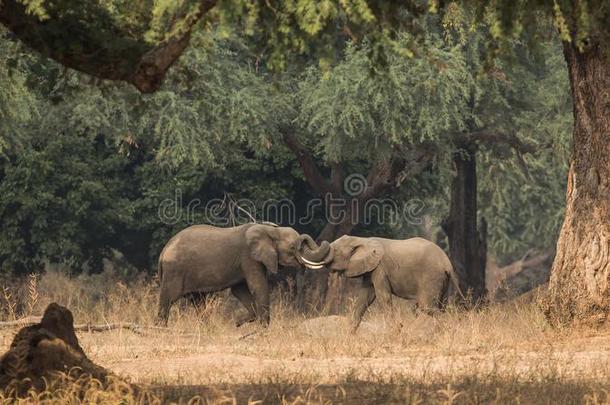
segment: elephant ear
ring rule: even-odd
[[[245,235],[247,244],[252,258],[261,263],[266,267],[268,271],[275,274],[278,270],[278,260],[275,242],[271,236],[269,226],[263,225],[254,225],[247,230]]]
[[[345,274],[348,277],[356,277],[368,272],[372,271],[378,266],[383,255],[383,248],[380,243],[372,240],[365,240],[365,241],[356,245],[354,252],[348,262]]]

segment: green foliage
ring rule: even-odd
[[[317,147],[322,150],[327,161],[342,161],[359,158],[375,161],[395,153],[396,148],[401,148],[405,151],[422,142],[437,142],[447,137],[450,132],[464,128],[463,116],[460,111],[469,88],[471,79],[461,54],[450,47],[443,46],[438,38],[431,38],[427,54],[421,58],[411,60],[399,57],[390,58],[387,70],[383,74],[373,75],[371,63],[367,56],[368,49],[357,49],[352,46],[348,47],[343,61],[328,72],[311,69],[301,87],[300,94],[302,98],[301,115],[307,131],[315,136]]]
[[[459,19],[451,22],[429,18],[420,22],[427,33],[419,39],[420,47],[426,51],[413,59],[394,57],[388,59],[387,70],[373,74],[367,48],[348,46],[344,60],[325,72],[311,67],[300,87],[301,104],[297,109],[304,126],[301,138],[327,162],[345,162],[366,172],[374,161],[399,155],[425,141],[436,144],[437,163],[431,171],[427,171],[392,193],[392,198],[400,203],[415,197],[424,201],[427,211],[438,225],[447,214],[449,201],[448,189],[452,175],[450,163],[455,140],[482,131],[508,137],[517,136],[522,142],[533,146],[535,153],[524,156],[506,143],[495,140],[480,142],[479,171],[480,212],[489,222],[490,251],[503,259],[518,256],[529,248],[551,248],[558,231],[563,213],[567,153],[571,123],[569,88],[564,64],[555,42],[530,53],[518,40],[511,43],[510,59],[496,59],[491,66],[486,57],[489,38],[484,29],[473,31]],[[411,222],[381,232],[404,236],[418,232]],[[410,43],[410,38],[405,36],[404,43]]]
[[[516,258],[529,248],[548,249],[554,246],[563,218],[565,202],[565,190],[573,121],[568,80],[564,62],[558,46],[554,44],[547,47],[533,60],[531,54],[522,54],[521,64],[511,64],[506,76],[513,90],[512,100],[525,99],[524,107],[514,112],[514,126],[520,138],[535,145],[535,153],[521,156],[514,151],[504,150],[505,160],[498,161],[503,152],[499,150],[488,150],[480,156],[480,204],[483,214],[490,222],[490,244],[494,252],[502,258]]]
[[[15,134],[22,129],[23,152],[10,155],[2,164],[0,223],[6,231],[0,239],[0,257],[4,270],[29,271],[46,260],[68,262],[79,272],[85,262],[95,269],[115,249],[142,268],[152,268],[159,251],[173,232],[192,223],[210,222],[203,209],[208,201],[226,196],[253,200],[259,208],[266,199],[294,198],[300,211],[312,196],[293,154],[287,150],[281,135],[289,128],[311,151],[325,175],[332,163],[341,162],[347,173],[367,173],[377,161],[407,156],[424,141],[432,145],[437,157],[430,168],[393,190],[390,197],[400,205],[414,197],[425,201],[426,211],[439,223],[446,213],[455,136],[484,129],[513,133],[536,145],[539,153],[521,158],[507,147],[496,145],[481,147],[479,168],[482,211],[489,221],[492,251],[505,258],[531,247],[549,246],[560,219],[566,155],[553,152],[567,148],[567,131],[570,125],[565,71],[556,48],[538,60],[513,41],[514,61],[497,60],[491,67],[485,58],[489,35],[484,29],[473,30],[458,18],[451,22],[446,15],[417,21],[424,35],[398,34],[391,39],[398,49],[417,49],[414,59],[386,53],[385,68],[380,70],[371,57],[377,45],[371,40],[345,46],[333,43],[333,63],[320,67],[317,55],[302,59],[305,69],[291,68],[279,75],[264,68],[266,57],[254,52],[248,39],[219,33],[195,34],[192,45],[170,72],[162,89],[145,97],[128,86],[112,83],[91,84],[91,79],[46,62],[22,57],[9,41],[1,42],[13,60],[27,60],[9,80],[0,81],[0,91],[20,91],[22,104],[0,102],[2,133]],[[296,2],[291,12],[303,14],[302,35],[321,36],[330,20],[340,18],[345,13],[338,5],[315,3],[325,14],[315,18],[308,2]],[[375,224],[361,227],[357,232],[400,237],[417,233],[416,225],[407,222],[393,226]],[[159,203],[176,199],[179,191],[176,221],[168,222],[159,217]],[[106,1],[110,10],[125,10],[130,2]],[[324,224],[320,217],[306,230],[315,235]],[[199,198],[201,208],[193,214],[187,204]],[[341,7],[356,7],[363,2],[343,2]],[[256,22],[265,8],[251,11]],[[167,13],[176,12],[168,2]]]
[[[26,6],[26,13],[34,15],[42,21],[49,19],[50,17],[45,7],[45,0],[20,0],[21,3]],[[1,1],[0,4],[1,7]]]
[[[210,4],[212,10],[207,10],[208,3],[195,0],[100,0],[91,2],[34,0],[16,0],[26,7],[27,13],[47,22],[36,35],[26,39],[36,49],[59,48],[59,52],[49,54],[61,61],[61,55],[75,56],[97,48],[104,60],[116,61],[119,71],[135,66],[151,47],[190,29],[194,22],[201,18],[202,7],[208,11],[204,14],[205,30],[220,28],[223,33],[235,32],[248,35],[262,63],[277,71],[286,70],[295,56],[315,57],[324,69],[341,58],[341,50],[347,42],[368,43],[368,55],[377,67],[386,65],[393,55],[413,57],[426,50],[425,44],[402,40],[402,33],[406,31],[414,35],[425,34],[427,27],[419,25],[421,16],[441,16],[445,28],[458,25],[464,34],[483,27],[489,36],[486,43],[490,56],[510,50],[514,39],[526,40],[532,46],[548,38],[548,25],[552,24],[559,32],[562,40],[575,43],[581,51],[594,42],[607,46],[610,41],[610,31],[607,23],[610,19],[610,4],[605,0],[524,0],[516,4],[507,0],[479,1],[411,1],[323,0],[260,1],[222,0]],[[79,69],[100,74],[92,62],[82,59]]]
[[[5,157],[7,152],[16,150],[19,146],[24,132],[28,123],[37,113],[36,98],[27,88],[27,57],[25,58],[19,47],[14,41],[8,40],[6,32],[0,29],[0,54],[7,56],[0,59],[0,77],[6,78],[0,82],[0,156]]]
[[[160,141],[158,159],[169,164],[178,164],[186,160],[203,162],[213,166],[222,160],[225,153],[232,153],[223,147],[229,145],[228,141],[240,143],[260,152],[268,150],[277,134],[277,127],[281,122],[282,98],[276,96],[273,88],[257,70],[254,59],[248,57],[242,45],[233,41],[213,39],[195,38],[200,45],[191,48],[168,78],[165,87],[155,94],[143,98],[144,105],[138,133],[153,133]]]
[[[218,13],[222,25],[227,28],[237,26],[239,30],[243,29],[247,34],[259,39],[260,49],[267,49],[266,61],[271,68],[277,70],[286,69],[290,55],[315,54],[324,60],[332,57],[339,32],[342,25],[352,33],[372,30],[376,21],[373,10],[368,2],[361,0],[348,0],[340,2],[325,0],[264,1],[252,2],[225,0],[219,2]],[[349,20],[350,26],[346,26]]]
[[[530,0],[520,1],[516,6],[513,2],[501,0],[490,1],[460,2],[473,11],[477,21],[484,21],[490,27],[489,31],[495,40],[492,44],[496,50],[502,51],[510,48],[510,43],[513,39],[520,38],[540,39],[548,37],[546,23],[551,22],[559,32],[561,41],[572,42],[583,51],[591,42],[598,42],[607,47],[610,41],[610,30],[608,24],[610,17],[610,4],[605,0],[584,0],[580,1],[558,0]]]
[[[0,188],[5,194],[0,199],[0,222],[5,230],[0,239],[0,259],[3,271],[25,273],[42,268],[44,261],[65,263],[76,271],[86,268],[96,271],[100,269],[102,258],[113,256],[116,250],[139,267],[151,269],[162,246],[174,232],[190,224],[210,221],[204,209],[208,200],[224,197],[225,193],[259,202],[272,198],[290,197],[296,180],[291,175],[293,163],[285,152],[270,153],[274,119],[264,98],[272,86],[256,87],[257,77],[255,69],[240,58],[230,43],[208,41],[206,45],[189,52],[173,72],[165,88],[153,95],[143,96],[128,86],[105,82],[93,87],[84,75],[62,70],[56,65],[35,60],[24,68],[24,76],[17,81],[3,81],[0,86],[18,86],[26,95],[19,100],[35,100],[33,107],[40,111],[31,124],[23,128],[22,149],[11,154],[0,166],[3,176]],[[176,221],[168,221],[159,214],[160,202],[175,199],[179,192]],[[19,127],[20,115],[10,115],[5,122],[12,127]],[[188,206],[195,198],[202,202],[193,213]],[[17,55],[22,49],[12,48],[10,55]],[[253,81],[251,88],[245,79]]]
[[[3,165],[3,180],[0,184],[3,235],[0,239],[0,257],[3,271],[11,270],[26,273],[39,268],[44,260],[63,262],[78,268],[87,261],[98,261],[109,254],[109,242],[131,214],[126,197],[130,184],[122,178],[126,163],[102,137],[80,136],[70,133],[59,133],[49,138],[42,131],[32,136],[26,149],[9,164]],[[90,265],[98,266],[99,262]]]

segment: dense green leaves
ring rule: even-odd
[[[390,61],[387,71],[379,75],[373,74],[371,63],[367,56],[367,49],[361,50],[351,47],[347,48],[345,60],[328,72],[311,69],[301,88],[302,100],[301,111],[307,130],[319,137],[318,141],[328,161],[348,160],[357,157],[373,160],[384,153],[388,155],[397,147],[405,149],[425,141],[436,141],[447,137],[451,132],[464,126],[460,108],[465,104],[464,95],[468,93],[470,76],[466,71],[465,63],[459,52],[454,52],[449,48],[432,46],[426,58],[416,59],[394,58]],[[366,155],[362,151],[370,151],[371,155]]]
[[[421,51],[414,59],[389,54],[384,69],[378,69],[370,57],[375,45],[369,42],[335,47],[337,58],[330,66],[319,67],[316,57],[304,59],[305,69],[292,68],[282,74],[270,73],[244,37],[216,35],[194,35],[193,44],[173,68],[163,87],[152,95],[142,95],[128,86],[108,82],[94,83],[85,76],[23,54],[24,50],[5,40],[1,44],[14,61],[28,61],[14,66],[0,60],[0,67],[14,72],[0,83],[0,90],[23,95],[12,103],[0,98],[3,139],[22,139],[23,148],[2,162],[0,221],[5,231],[0,238],[0,253],[4,271],[32,271],[46,260],[64,262],[79,270],[85,262],[96,270],[103,259],[117,251],[142,268],[151,268],[160,249],[173,232],[192,223],[211,222],[204,209],[207,202],[230,195],[236,200],[247,199],[254,201],[257,219],[268,219],[260,209],[265,199],[293,198],[299,215],[305,215],[306,203],[315,196],[304,183],[301,169],[283,141],[283,132],[290,129],[312,153],[317,164],[325,174],[333,163],[342,162],[347,172],[367,173],[376,162],[406,156],[423,142],[432,144],[436,159],[418,177],[410,178],[389,195],[399,206],[414,198],[425,202],[425,209],[416,215],[430,214],[438,224],[446,214],[455,137],[485,129],[515,135],[535,145],[537,153],[522,157],[505,144],[480,144],[481,208],[490,223],[492,251],[504,257],[520,254],[525,248],[549,246],[560,221],[565,164],[566,136],[571,121],[564,70],[557,49],[546,49],[545,57],[536,59],[513,41],[514,63],[498,60],[491,66],[485,61],[487,33],[432,18],[419,23],[428,34],[416,38],[406,34],[396,37],[396,44],[405,49],[417,42]],[[418,233],[418,224],[400,219],[394,224],[363,224],[357,232],[402,237]],[[159,216],[159,205],[168,200],[176,201],[176,216],[170,221]],[[316,211],[316,221],[306,227],[314,235],[324,223]],[[199,209],[193,212],[189,202],[200,200]]]
[[[37,114],[36,98],[27,88],[26,83],[28,75],[27,59],[15,42],[8,39],[5,32],[0,30],[0,54],[7,56],[0,59],[0,77],[4,78],[0,83],[0,156],[5,157],[8,152],[15,151],[19,144],[29,120]]]
[[[513,112],[513,126],[521,138],[535,145],[536,153],[520,156],[514,151],[489,150],[480,157],[481,204],[483,213],[491,223],[490,241],[494,251],[505,256],[514,257],[530,248],[546,249],[553,248],[563,217],[565,201],[565,188],[572,126],[571,101],[567,76],[559,47],[548,47],[539,60],[529,60],[524,57],[521,64],[512,64],[507,77],[513,84],[514,91],[511,97],[511,106],[521,105],[525,94],[526,107]],[[506,159],[498,161],[499,153],[505,153]]]

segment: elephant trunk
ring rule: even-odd
[[[298,246],[298,256],[300,261],[308,268],[317,270],[323,267],[325,263],[324,258],[328,256],[330,249],[330,245],[327,241],[323,241],[319,247],[316,243],[309,235],[304,234],[300,236]]]

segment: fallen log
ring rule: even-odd
[[[119,329],[125,329],[136,333],[140,333],[144,330],[154,330],[170,332],[173,330],[166,327],[141,325],[134,323],[118,323],[96,324],[85,323],[83,324],[78,324],[73,326],[74,331],[89,332],[104,332]],[[30,316],[12,321],[8,321],[0,322],[0,329],[5,329],[22,327],[39,323],[43,317],[37,316]],[[186,333],[181,333],[182,335]]]
[[[40,316],[31,316],[23,318],[12,321],[8,321],[0,322],[0,328],[22,327],[38,323],[41,321],[42,317]]]

